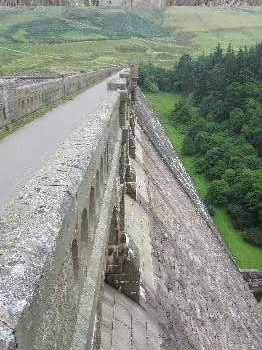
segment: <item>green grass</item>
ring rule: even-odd
[[[258,247],[251,245],[244,241],[237,230],[233,226],[229,216],[227,214],[223,209],[220,208],[215,210],[214,220],[216,224],[219,231],[223,237],[226,244],[233,256],[235,261],[237,262],[240,268],[245,269],[258,269],[262,270],[262,249]]]
[[[197,55],[211,50],[220,42],[224,48],[231,42],[233,47],[253,44],[261,40],[262,34],[262,10],[256,7],[252,8],[208,7],[178,7],[141,9],[113,8],[107,9],[80,7],[0,7],[0,73],[12,73],[33,71],[48,72],[62,72],[92,69],[125,62],[150,62],[166,67],[173,66],[182,53],[189,53]]]
[[[160,92],[156,94],[146,93],[146,96],[149,101],[152,108],[158,116],[171,142],[181,158],[197,189],[202,199],[204,199],[207,193],[208,183],[207,179],[203,175],[195,173],[194,164],[194,157],[184,156],[182,150],[184,135],[184,130],[179,126],[175,126],[170,117],[175,104],[181,97],[178,95],[169,93]],[[242,238],[240,233],[234,227],[228,214],[221,208],[215,208],[214,221],[218,229],[238,266],[243,269],[262,269],[262,249],[249,244]]]

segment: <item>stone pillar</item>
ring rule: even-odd
[[[130,90],[131,96],[131,105],[134,106],[137,98],[136,95],[137,86],[138,78],[138,71],[137,65],[132,65],[131,70],[131,86]]]
[[[129,154],[131,158],[135,159],[136,155],[136,151],[135,136],[133,133],[134,132],[129,132]],[[133,129],[131,128],[130,128],[131,130]]]
[[[126,169],[128,162],[128,161],[129,135],[128,128],[123,128],[122,130],[122,134],[121,153],[119,169],[120,183],[123,184],[125,183],[125,179]]]
[[[122,235],[120,243],[120,250],[122,246],[125,252],[125,257],[122,262],[121,286],[120,288],[121,292],[137,302],[139,302],[140,290],[140,264],[139,251],[136,245],[133,240],[125,235]]]
[[[136,173],[131,163],[129,163],[126,170],[126,175],[125,179],[126,183],[126,192],[132,199],[136,200]]]
[[[139,251],[132,239],[126,235],[125,231],[122,231],[120,223],[120,218],[121,214],[115,207],[112,214],[111,227],[109,236],[106,269],[105,280],[108,284],[122,292],[137,302],[139,301],[140,285],[140,272]]]
[[[119,122],[121,128],[126,127],[127,124],[128,114],[128,94],[127,90],[122,90],[120,93],[120,100],[119,117]]]

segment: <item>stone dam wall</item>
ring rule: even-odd
[[[66,75],[59,77],[24,77],[20,78],[10,77],[6,77],[0,78],[0,128],[5,127],[34,112],[40,109],[51,105],[60,100],[65,99],[76,93],[97,83],[108,77],[118,70],[119,70],[120,66],[114,66],[109,68],[93,71],[70,75]]]
[[[164,130],[159,120],[149,106],[140,88],[138,88],[137,93],[136,114],[139,123],[149,138],[152,143],[156,148],[162,158],[168,166],[191,200],[199,213],[203,218],[211,229],[216,239],[224,246],[227,253],[231,259],[231,255],[225,246],[223,239],[220,236],[204,204],[198,194],[190,177],[173,147]]]
[[[261,336],[262,332],[260,307],[256,303],[237,267],[215,228],[203,204],[199,198],[182,164],[164,132],[160,123],[148,105],[140,91],[137,91],[136,116],[144,135],[139,138],[145,154],[143,168],[146,175],[149,201],[146,211],[150,218],[150,232],[155,285],[156,291],[151,306],[157,312],[161,326],[161,349],[187,350],[236,349],[260,349],[262,345]]]
[[[237,270],[240,271],[245,281],[248,282],[250,289],[253,293],[262,293],[262,271],[254,270],[240,270],[233,259],[231,254],[227,248],[204,204],[198,194],[190,177],[168,138],[158,118],[151,109],[142,92],[138,87],[137,93],[136,114],[139,123],[160,155],[172,172],[196,208],[196,209],[203,218],[212,232],[215,239],[219,242]]]
[[[154,114],[150,109],[137,85],[136,71],[131,67],[120,70],[116,78],[109,80],[107,96],[95,113],[84,120],[46,161],[18,196],[11,201],[4,211],[0,223],[0,350],[142,350],[229,350],[261,350],[261,317],[255,300],[215,229],[211,220],[192,183]],[[252,272],[246,279],[257,279]]]
[[[1,271],[0,286],[0,350],[19,349],[23,350],[40,349],[90,349],[94,333],[105,272],[108,236],[113,218],[117,217],[119,224],[123,225],[124,209],[124,193],[128,192],[128,184],[132,178],[132,172],[128,170],[129,156],[133,152],[131,139],[132,99],[131,79],[129,71],[121,71],[118,80],[111,82],[107,99],[101,102],[100,109],[73,132],[26,186],[18,198],[14,199],[4,211],[0,224],[1,251],[0,258]],[[123,228],[116,229],[113,224],[110,245],[126,241]],[[68,78],[68,91],[74,91],[73,82],[79,83],[79,77],[72,80]],[[120,252],[116,252],[127,266],[124,247]],[[110,69],[98,74],[99,79],[109,74]],[[83,82],[90,82],[90,75],[83,75]],[[132,296],[135,300],[137,283],[132,290]],[[134,265],[130,273],[139,273]],[[97,81],[97,75],[92,75],[92,82]],[[52,88],[57,89],[56,85],[50,85],[49,93]],[[122,289],[128,294],[130,290],[126,287]],[[136,192],[133,185],[133,197]]]

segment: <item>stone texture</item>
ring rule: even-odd
[[[146,135],[147,135],[159,154],[161,158],[169,168],[176,179],[182,187],[186,194],[190,199],[198,212],[202,217],[211,230],[213,234],[224,248],[224,250],[231,259],[237,270],[237,267],[230,253],[226,247],[223,240],[220,236],[204,204],[200,198],[191,179],[168,138],[165,134],[160,122],[151,109],[143,95],[142,91],[138,88],[137,93],[136,113],[138,121]]]
[[[131,101],[136,95],[129,70],[124,70],[119,78],[111,84],[108,96],[94,115],[90,115],[70,136],[48,160],[7,208],[0,223],[1,252],[0,259],[0,350],[43,350],[52,349],[75,350],[97,349],[128,350],[140,349],[197,350],[258,350],[262,349],[261,324],[261,315],[254,299],[213,224],[189,177],[158,122],[139,91],[136,111],[140,125],[135,128]],[[119,258],[121,271],[132,282],[124,288],[120,279],[117,288],[124,291],[126,295],[104,283],[105,272],[109,271],[111,258]],[[131,131],[136,140],[136,159],[129,159],[129,136]],[[135,196],[127,196],[128,183],[135,186]],[[134,290],[136,294],[136,302],[130,299]],[[114,254],[109,255],[110,248]]]
[[[104,318],[108,313],[103,311],[106,310],[110,307],[113,313],[112,324],[112,328],[106,327],[101,328],[101,343],[100,350],[105,350],[108,348],[112,350],[128,350],[145,349],[149,350],[154,349],[160,349],[158,326],[157,320],[152,317],[149,312],[133,301],[113,288],[107,285],[105,285],[102,309],[102,315],[101,324],[105,323]],[[114,305],[108,305],[108,298],[113,296],[114,300]],[[111,343],[111,347],[107,346]]]
[[[97,83],[110,76],[115,72],[119,71],[122,66],[113,66],[109,68],[75,74],[70,74],[59,76],[38,76],[30,76],[3,77],[0,81],[0,128],[5,127],[28,115],[57,101],[68,98],[70,96]],[[125,87],[125,79],[120,79],[122,83]]]
[[[255,300],[241,276],[213,225],[205,210],[177,156],[152,112],[146,105],[140,93],[138,104],[138,112],[139,122],[144,132],[142,144],[142,149],[144,161],[143,165],[147,178],[149,200],[148,211],[151,220],[150,227],[154,276],[156,287],[155,298],[146,300],[157,313],[161,327],[161,349],[206,349],[234,349],[243,350],[250,349],[259,350],[262,346],[261,314]]]
[[[111,208],[119,201],[119,161],[122,144],[122,132],[119,122],[120,93],[112,91],[102,103],[96,113],[85,119],[61,145],[55,154],[51,155],[41,168],[23,189],[18,197],[11,201],[3,213],[0,225],[1,252],[0,259],[1,270],[0,277],[0,349],[13,350],[17,344],[20,350],[47,349],[78,350],[83,349],[91,345],[105,263],[105,246],[112,213]],[[88,229],[89,240],[83,240],[82,219],[84,209],[88,213],[89,231]]]

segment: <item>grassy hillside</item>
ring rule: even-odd
[[[24,71],[76,71],[100,67],[116,63],[132,61],[146,61],[168,66],[173,65],[181,53],[188,52],[197,55],[214,47],[219,42],[226,47],[229,41],[235,47],[257,42],[262,36],[262,7],[242,8],[178,7],[151,9],[136,9],[132,10],[116,8],[106,9],[70,7],[42,7],[30,8],[24,7],[16,8],[0,7],[0,73]]]

